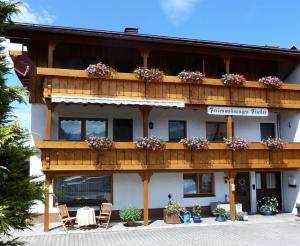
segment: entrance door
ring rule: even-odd
[[[235,182],[235,187],[236,185],[235,191],[235,195],[236,203],[241,203],[243,211],[247,211],[248,213],[251,209],[250,204],[250,188],[249,173],[247,172],[242,172],[244,173],[239,173],[236,175]]]
[[[279,203],[279,210],[283,209],[282,208],[281,193],[281,177],[280,172],[257,172],[256,175],[256,186],[257,200],[258,200],[265,196],[272,196],[276,197]]]
[[[114,141],[125,142],[129,142],[133,141],[133,124],[132,119],[114,119],[113,122],[113,139]]]

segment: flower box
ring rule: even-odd
[[[178,76],[182,82],[187,82],[200,83],[202,82],[204,78],[204,74],[200,73],[202,72],[196,71],[188,71],[184,70],[178,74]]]
[[[224,141],[228,146],[229,147],[234,151],[239,150],[247,150],[249,146],[249,145],[248,141],[245,140],[241,138],[237,137],[230,139],[226,139],[225,137]]]
[[[284,147],[285,141],[284,141],[280,139],[273,138],[269,138],[267,139],[262,141],[262,143],[266,144],[270,150],[275,151],[279,151],[284,149]]]
[[[135,73],[137,78],[144,81],[149,82],[159,82],[163,80],[163,76],[164,76],[163,72],[158,69],[150,68],[140,67],[136,69],[135,68],[134,73]]]
[[[152,137],[141,137],[136,139],[135,143],[137,148],[141,149],[145,149],[154,151],[158,151],[163,150],[164,146],[161,139],[160,139],[155,136],[150,136]]]
[[[224,74],[221,79],[222,79],[222,80],[224,84],[224,85],[229,86],[239,86],[243,85],[243,84],[245,81],[245,77],[243,75],[235,74]]]
[[[208,149],[209,141],[207,139],[203,138],[200,138],[194,137],[192,138],[185,138],[180,140],[180,143],[183,143],[188,149],[193,150],[204,150]]]
[[[167,224],[181,224],[181,220],[180,217],[179,212],[172,213],[168,213],[166,209],[163,210],[163,214],[164,222]]]
[[[104,63],[100,62],[96,64],[90,64],[85,70],[89,78],[90,77],[108,77],[115,71],[110,67],[105,65]]]
[[[274,88],[279,88],[281,87],[283,83],[278,77],[274,76],[266,76],[268,77],[263,77],[259,79],[259,82],[262,83],[267,86]]]

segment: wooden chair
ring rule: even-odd
[[[76,217],[70,217],[66,204],[63,204],[58,206],[59,214],[60,219],[62,223],[64,229],[67,231],[67,227],[69,226],[74,227],[74,222],[75,224]]]
[[[107,223],[106,224],[105,228],[107,229],[109,225],[112,209],[112,203],[102,203],[100,208],[100,212],[98,217],[97,215],[96,218],[97,224],[99,221],[101,226],[103,221]]]

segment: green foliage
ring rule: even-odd
[[[300,209],[300,202],[296,203],[296,208],[299,209]]]
[[[180,214],[180,213],[185,211],[185,208],[182,207],[181,204],[176,202],[170,201],[167,205],[166,207],[165,205],[165,209],[168,215],[169,214],[173,214],[177,213]]]
[[[259,211],[262,213],[267,210],[269,210],[273,212],[274,213],[278,213],[278,208],[279,204],[277,198],[275,197],[264,196],[264,197],[257,201]]]
[[[121,209],[119,213],[121,220],[125,222],[133,222],[137,221],[141,219],[141,215],[142,213],[140,209],[132,207],[129,208]]]
[[[196,204],[195,204],[192,209],[192,214],[195,216],[201,216],[202,208],[200,205]]]
[[[29,146],[29,135],[27,131],[21,127],[19,123],[15,121],[12,112],[12,102],[17,101],[20,103],[24,102],[24,96],[26,93],[23,88],[6,86],[6,78],[10,70],[4,53],[3,40],[0,38],[0,246],[4,245],[11,246],[24,245],[17,239],[12,239],[10,233],[10,229],[16,229],[23,230],[30,227],[32,219],[36,215],[29,210],[39,200],[43,200],[43,182],[37,181],[37,177],[29,176],[29,158],[35,154],[34,149]],[[17,13],[19,3],[15,1],[0,1],[0,36],[3,36],[3,32],[12,25],[11,16]]]
[[[226,213],[225,209],[221,208],[215,208],[214,210],[213,208],[212,214],[215,216],[224,216],[222,217],[226,218]]]

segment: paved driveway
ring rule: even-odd
[[[45,245],[62,246],[100,246],[104,245],[115,246],[136,246],[148,246],[173,245],[171,246],[182,245],[186,246],[193,245],[228,245],[232,246],[239,245],[280,246],[300,246],[300,221],[288,221],[284,222],[265,223],[255,224],[247,224],[247,221],[243,224],[226,224],[218,226],[213,225],[202,227],[185,227],[163,228],[140,230],[121,231],[91,232],[60,234],[49,234],[20,237],[31,245],[41,246]]]

